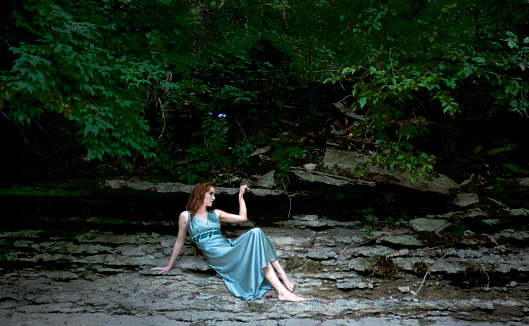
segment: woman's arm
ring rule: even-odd
[[[247,210],[244,198],[244,194],[247,189],[249,189],[247,185],[242,185],[240,189],[238,197],[239,199],[239,215],[231,214],[225,212],[220,210],[215,210],[218,217],[221,222],[234,223],[239,223],[244,222],[248,220],[247,215]]]
[[[188,215],[189,214],[185,211],[180,214],[179,219],[179,229],[177,239],[173,249],[169,264],[164,267],[156,267],[151,270],[157,270],[161,271],[157,274],[162,274],[169,271],[172,267],[178,256],[184,244],[185,238],[187,231]]]

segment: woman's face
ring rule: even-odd
[[[215,189],[212,187],[210,187],[210,188],[206,193],[204,197],[204,205],[207,207],[211,207],[213,204],[214,199],[215,201]]]

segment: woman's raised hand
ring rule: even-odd
[[[155,267],[150,270],[158,270],[161,271],[157,274],[164,274],[164,273],[169,271],[172,268],[168,266],[164,266],[166,267]]]
[[[239,197],[242,197],[246,191],[246,190],[250,190],[250,188],[246,185],[242,185],[240,188],[239,193]]]

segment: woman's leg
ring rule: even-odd
[[[268,280],[278,293],[278,300],[283,301],[300,302],[307,300],[298,296],[290,292],[287,288],[286,289],[278,278],[274,269],[270,263],[265,267],[263,268],[264,276]]]
[[[277,260],[271,262],[272,267],[274,268],[277,273],[279,278],[290,292],[293,292],[294,288],[294,284],[293,283],[288,277],[286,273]]]

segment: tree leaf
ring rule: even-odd
[[[366,97],[362,97],[359,101],[360,106],[363,108],[365,105],[367,101]]]

